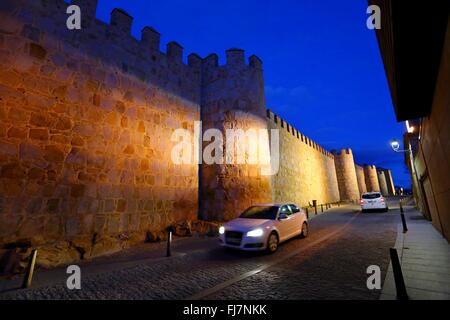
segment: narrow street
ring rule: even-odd
[[[215,238],[197,238],[177,239],[173,244],[172,257],[165,258],[165,243],[144,245],[113,256],[83,262],[79,264],[82,273],[81,290],[67,290],[66,285],[66,269],[37,270],[32,289],[22,290],[15,289],[20,285],[20,278],[0,281],[0,299],[252,299],[378,299],[382,290],[368,290],[366,286],[367,275],[366,270],[369,265],[378,265],[381,269],[383,282],[389,263],[389,249],[395,242],[400,211],[391,203],[391,210],[387,213],[360,213],[357,205],[347,205],[332,209],[311,219],[309,237],[305,239],[294,239],[283,244],[275,254],[254,253],[230,251],[219,247]]]

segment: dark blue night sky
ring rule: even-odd
[[[161,49],[165,52],[165,43],[175,40],[185,48],[185,56],[194,51],[203,57],[214,52],[220,55],[220,63],[224,63],[224,53],[226,49],[234,47],[245,49],[247,56],[257,54],[264,61],[267,106],[308,136],[329,150],[352,147],[357,163],[372,163],[378,166],[392,168],[396,185],[410,186],[410,180],[403,162],[403,155],[394,153],[389,147],[389,140],[393,138],[401,139],[405,124],[396,122],[382,63],[374,31],[366,29],[366,0],[339,1],[295,0],[258,1],[254,0],[229,0],[225,1],[195,0],[150,1],[146,0],[100,0],[97,15],[101,20],[109,21],[109,14],[114,7],[123,8],[134,17],[133,34],[140,39],[140,30],[146,25],[152,26],[161,33]]]

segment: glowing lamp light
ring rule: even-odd
[[[406,128],[408,133],[413,133],[414,131],[414,126],[410,126],[408,119],[406,122]]]
[[[393,140],[391,143],[391,146],[394,151],[398,151],[400,147],[400,145],[398,141],[397,140]]]

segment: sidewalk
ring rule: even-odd
[[[405,206],[405,214],[408,232],[404,234],[400,218],[400,212],[398,211],[399,219],[397,240],[395,246],[398,253],[408,296],[412,300],[450,300],[450,246],[446,239],[434,228],[430,222],[423,218],[421,213],[411,206]],[[392,300],[396,299],[396,290],[391,263],[385,279],[380,300]]]

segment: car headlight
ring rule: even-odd
[[[257,229],[247,232],[246,236],[251,237],[259,237],[263,235],[263,230],[259,228],[260,229]]]
[[[224,226],[221,226],[219,229],[219,234],[224,234],[225,230]]]

